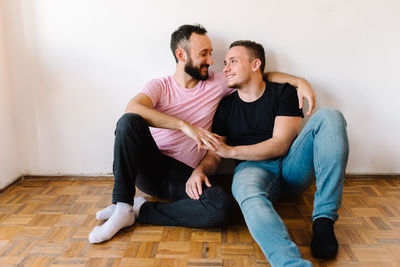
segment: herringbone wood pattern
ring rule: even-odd
[[[265,257],[250,235],[238,211],[230,227],[215,229],[197,229],[177,227],[167,227],[137,224],[121,231],[111,240],[102,244],[91,245],[87,240],[88,235],[94,226],[100,224],[95,217],[96,211],[108,205],[110,201],[113,181],[103,180],[98,181],[88,180],[74,181],[60,180],[25,180],[9,188],[0,194],[0,266],[269,266]],[[292,238],[298,245],[304,257],[312,261],[315,266],[400,266],[400,179],[347,179],[344,186],[343,205],[340,211],[340,218],[335,227],[340,246],[339,253],[335,260],[327,261],[318,261],[311,257],[309,246],[311,235],[311,217],[314,188],[310,189],[299,197],[279,202],[275,205],[286,224]]]

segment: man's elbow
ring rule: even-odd
[[[129,102],[125,109],[125,113],[136,113],[134,108],[134,104],[131,102]]]
[[[125,113],[134,113],[141,114],[141,109],[142,105],[138,103],[131,101],[127,106],[125,110]]]

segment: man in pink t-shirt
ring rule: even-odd
[[[207,150],[214,150],[219,143],[218,136],[210,132],[213,116],[221,99],[233,91],[226,86],[223,73],[208,72],[209,66],[213,64],[212,57],[212,45],[205,29],[199,25],[183,25],[171,35],[171,49],[177,63],[174,75],[152,80],[145,85],[142,91],[129,102],[126,112],[118,121],[115,136],[113,172],[115,177],[112,202],[113,204],[96,213],[96,219],[107,220],[102,226],[96,226],[89,236],[90,243],[100,243],[113,237],[120,229],[132,225],[136,218],[142,223],[161,225],[197,227],[217,227],[229,223],[234,200],[220,187],[212,183],[211,177],[216,171],[220,160]],[[279,73],[273,73],[268,78],[276,82],[288,82],[297,87],[300,107],[306,97],[310,105],[309,115],[314,107],[314,92],[305,80]],[[170,200],[169,203],[148,202],[143,198],[135,198],[135,185],[145,193]]]

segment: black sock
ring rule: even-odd
[[[313,235],[311,243],[311,249],[312,253],[315,258],[325,258],[323,259],[333,258],[337,255],[338,249],[338,243],[334,233],[334,226],[333,228],[334,221],[327,218],[322,217],[316,219],[313,223]]]

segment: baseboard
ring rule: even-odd
[[[400,179],[400,174],[346,174],[346,179]]]
[[[24,180],[110,180],[110,181],[114,179],[113,175],[23,175],[16,178],[11,182],[4,187],[0,189],[0,194],[8,188]],[[353,174],[346,174],[346,179],[400,179],[400,174],[357,174],[351,173]],[[225,178],[229,178],[232,176],[229,174],[223,173],[217,175]]]
[[[22,178],[24,180],[112,180],[114,179],[113,175],[23,175]]]

